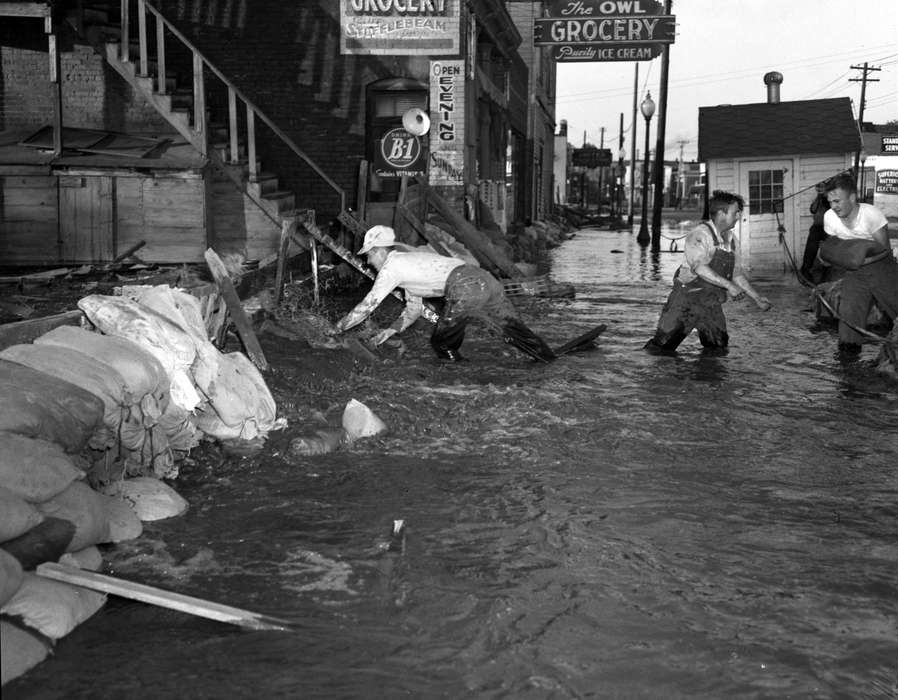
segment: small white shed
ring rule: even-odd
[[[809,207],[816,195],[813,185],[853,166],[855,155],[861,147],[860,136],[849,97],[841,98],[780,102],[778,87],[783,77],[776,73],[764,76],[768,87],[768,102],[699,108],[699,160],[706,162],[708,191],[723,190],[742,194],[747,204],[741,223],[737,226],[743,263],[752,274],[775,275],[791,270],[786,246],[799,266],[812,219]],[[786,229],[781,242],[780,225]]]

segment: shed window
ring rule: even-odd
[[[760,170],[749,172],[749,213],[754,215],[775,213],[782,210],[779,204],[783,198],[783,170]]]

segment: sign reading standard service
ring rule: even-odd
[[[675,15],[664,15],[662,5],[655,0],[556,0],[550,3],[549,17],[536,19],[534,28],[535,44],[554,47],[553,54],[557,62],[614,61],[650,60],[660,55],[664,45],[675,42]]]
[[[376,55],[409,55],[454,54],[460,53],[460,0],[340,0],[341,40],[341,54]]]

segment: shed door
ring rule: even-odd
[[[779,274],[790,269],[786,250],[780,240],[779,225],[785,227],[784,239],[792,255],[796,257],[797,232],[795,228],[794,203],[791,195],[794,190],[793,177],[794,168],[791,160],[740,162],[739,192],[746,196],[746,211],[743,216],[741,234],[741,252],[743,263],[750,271],[768,274]],[[796,261],[802,254],[798,251]]]
[[[61,261],[67,263],[86,263],[111,261],[114,256],[113,195],[113,181],[111,177],[101,176],[82,177],[74,176],[59,176],[59,213],[61,248]]]

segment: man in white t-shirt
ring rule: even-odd
[[[444,297],[445,303],[431,338],[431,345],[440,359],[455,361],[463,360],[459,352],[470,318],[480,318],[499,332],[505,341],[535,359],[545,362],[555,360],[555,354],[544,341],[523,323],[505,294],[503,286],[492,274],[460,259],[412,248],[396,242],[394,229],[379,224],[368,230],[358,255],[367,255],[368,261],[378,272],[372,288],[362,301],[335,325],[341,333],[364,321],[395,288],[402,288],[405,292],[405,309],[393,324],[376,335],[373,342],[378,345],[393,335],[404,331],[422,315],[424,298]]]
[[[827,182],[826,189],[830,208],[824,216],[824,229],[827,235],[850,241],[867,241],[865,256],[859,267],[846,270],[842,283],[842,291],[838,313],[839,317],[839,350],[847,354],[859,354],[863,337],[855,328],[864,329],[873,299],[893,322],[898,315],[898,266],[891,249],[886,218],[878,208],[858,201],[854,178],[849,173],[841,173]]]

